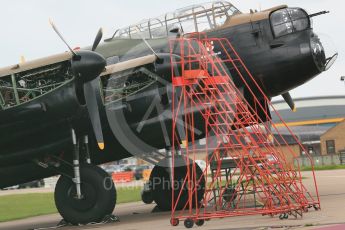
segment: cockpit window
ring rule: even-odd
[[[281,9],[276,11],[271,14],[270,19],[272,27],[275,37],[279,37],[285,35],[304,30],[310,27],[310,23],[309,18],[306,12],[303,10],[299,8],[284,8],[286,9]]]
[[[145,20],[133,25],[128,26],[124,28],[116,30],[112,37],[113,38],[138,38],[142,37],[147,38],[154,38],[167,37],[171,28],[178,28],[185,33],[208,31],[224,24],[227,19],[232,16],[241,13],[234,5],[229,2],[220,0],[214,2],[206,3],[202,5],[193,5],[179,9],[173,12],[167,13],[159,17]]]

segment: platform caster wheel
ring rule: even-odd
[[[279,219],[283,220],[284,219],[288,219],[288,214],[286,213],[282,213],[284,214],[280,214]]]
[[[179,219],[175,218],[172,218],[170,221],[171,225],[174,226],[178,226],[179,224]]]
[[[280,214],[279,219],[281,219],[279,220],[288,219],[288,214],[286,213],[282,213],[284,214]]]
[[[101,222],[106,215],[112,214],[116,203],[116,191],[112,180],[106,172],[97,166],[86,164],[80,165],[81,187],[82,199],[76,199],[76,188],[75,184],[69,176],[61,175],[56,185],[54,197],[56,206],[60,214],[65,221],[74,225],[85,224],[92,222]]]
[[[200,226],[204,225],[205,221],[206,220],[200,219],[198,220],[196,220],[195,223],[197,226]]]
[[[184,226],[187,228],[192,228],[194,225],[194,221],[192,219],[188,218],[184,221]]]
[[[318,207],[315,205],[313,206],[315,211],[318,211],[319,209],[319,207]]]

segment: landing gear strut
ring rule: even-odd
[[[73,165],[74,175],[73,182],[75,183],[76,189],[76,199],[82,199],[80,184],[81,184],[80,175],[79,156],[79,151],[76,134],[74,129],[71,130],[72,134],[72,138],[74,150],[73,155]]]
[[[67,175],[61,175],[56,185],[55,192],[55,203],[59,212],[66,222],[76,225],[79,224],[85,224],[93,222],[100,222],[108,215],[112,214],[116,203],[116,190],[111,177],[102,169],[97,166],[90,164],[88,152],[85,154],[87,163],[79,164],[79,153],[80,151],[78,143],[74,130],[72,130],[72,138],[74,146],[73,173],[73,178]],[[87,144],[87,140],[84,136],[83,144]]]

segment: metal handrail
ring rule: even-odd
[[[198,30],[198,22],[197,20],[201,14],[203,17],[207,17],[209,24],[211,30],[217,26],[216,18],[222,16],[223,14],[217,15],[217,9],[222,11],[226,17],[230,16],[228,12],[232,7],[238,11],[232,11],[233,13],[240,12],[234,5],[229,2],[221,1],[216,1],[212,3],[211,8],[207,8],[203,5],[196,5],[188,8],[186,7],[176,11],[167,13],[162,16],[163,21],[159,18],[152,18],[147,20],[147,28],[144,26],[140,26],[142,27],[140,31],[148,31],[149,35],[149,38],[153,38],[152,35],[152,27],[158,24],[160,24],[162,27],[165,26],[166,32],[167,37],[169,33],[168,28],[172,23],[172,21],[177,20],[182,28],[182,23],[186,20],[191,16],[193,17],[195,29],[196,33]],[[129,30],[123,33],[127,34],[129,38],[132,38],[131,28],[137,27],[138,29],[139,23],[137,24],[131,25],[125,30]],[[111,38],[112,39],[116,37],[116,35],[121,38],[122,34],[120,33],[121,29],[117,29]],[[178,11],[183,15],[174,16]],[[212,14],[213,26],[211,21],[210,14]],[[140,22],[140,25],[145,25],[145,22]],[[182,13],[191,11],[191,13],[185,14]],[[202,10],[195,10],[198,8],[202,8]],[[172,13],[173,17],[168,18]]]

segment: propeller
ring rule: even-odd
[[[66,45],[73,55],[73,56],[77,56],[77,55],[74,51],[69,45],[63,37],[62,35],[57,28],[51,19],[49,19],[49,22],[56,34],[58,35],[65,45]]]
[[[95,90],[99,89],[99,79],[97,78],[93,80],[84,84],[84,94],[87,107],[89,115],[93,129],[98,145],[99,149],[103,150],[105,146],[104,147],[104,142],[102,130],[101,121],[99,111],[99,106],[97,101],[96,92]]]
[[[285,101],[289,106],[293,112],[296,112],[297,108],[296,110],[295,104],[289,92],[285,92],[287,93],[282,94],[282,98],[283,97]]]
[[[50,23],[53,29],[60,38],[66,45],[71,52],[73,56],[71,62],[71,66],[72,70],[76,76],[77,84],[82,84],[84,91],[85,101],[93,129],[98,145],[98,146],[102,151],[104,148],[104,142],[101,123],[99,111],[99,107],[98,103],[96,90],[99,90],[99,82],[98,78],[101,73],[104,69],[106,65],[106,61],[103,56],[93,51],[97,48],[102,38],[103,34],[102,28],[99,30],[94,41],[91,51],[87,50],[74,51],[68,44],[65,40],[52,21],[50,19]]]
[[[85,99],[89,115],[93,128],[94,133],[98,144],[98,146],[102,151],[104,148],[104,142],[102,130],[101,121],[99,111],[99,107],[96,95],[96,91],[94,90],[98,90],[100,86],[99,85],[99,81],[98,76],[97,78],[84,84],[84,91]],[[103,36],[103,32],[102,28],[100,28],[97,34],[92,47],[92,52],[94,52],[99,44]],[[106,64],[105,63],[103,68],[104,68]]]
[[[98,31],[97,35],[96,36],[91,50],[94,51],[95,51],[101,40],[103,36],[103,30],[101,27]]]

